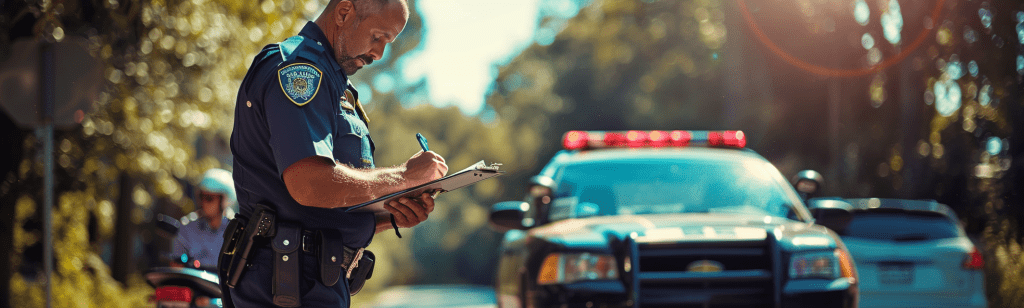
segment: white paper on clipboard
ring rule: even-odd
[[[498,170],[501,164],[494,164],[488,165],[482,160],[458,172],[446,176],[440,179],[423,184],[419,186],[400,191],[366,202],[345,209],[346,212],[375,212],[386,211],[383,205],[392,200],[402,197],[417,197],[426,192],[446,192],[458,189],[492,177],[499,176],[505,172]]]

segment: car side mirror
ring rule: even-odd
[[[816,171],[812,170],[804,170],[799,172],[793,177],[792,182],[794,187],[805,200],[821,192],[824,183],[822,175]]]
[[[529,181],[530,184],[528,192],[531,198],[539,199],[540,204],[546,204],[550,202],[550,199],[555,187],[554,180],[545,176],[534,176]]]
[[[834,199],[815,199],[808,200],[808,208],[815,219],[815,223],[826,227],[840,234],[844,233],[846,228],[852,219],[852,215],[853,206],[846,201]]]
[[[517,230],[525,230],[532,226],[532,222],[528,224],[524,223],[525,214],[529,209],[529,203],[520,201],[507,201],[494,204],[491,209],[489,220],[492,226],[500,231]]]

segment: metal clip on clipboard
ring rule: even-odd
[[[451,191],[474,184],[480,181],[500,175],[505,172],[499,171],[500,163],[496,163],[488,165],[482,160],[462,170],[444,177],[415,187],[389,194],[379,198],[346,208],[345,212],[377,212],[386,211],[383,205],[392,200],[402,197],[416,197],[425,192],[432,193],[435,197],[441,193]]]

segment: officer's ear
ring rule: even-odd
[[[334,20],[337,25],[341,26],[347,21],[351,18],[355,17],[356,13],[354,5],[351,1],[347,0],[342,0],[337,3],[334,8]]]

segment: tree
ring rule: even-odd
[[[88,38],[92,55],[105,63],[106,91],[82,119],[80,128],[57,133],[58,199],[54,211],[56,271],[53,278],[55,307],[144,305],[149,290],[136,271],[158,263],[153,251],[137,254],[143,243],[157,244],[160,240],[148,223],[155,213],[174,211],[187,213],[193,209],[191,187],[206,169],[231,165],[226,143],[230,134],[235,93],[248,64],[262,45],[291,36],[326,3],[318,1],[264,1],[255,6],[243,2],[159,1],[112,1],[6,2],[0,22],[7,29],[1,38],[2,56],[9,54],[5,47],[18,38],[57,41],[73,36]],[[11,280],[12,302],[35,307],[43,303],[37,257],[30,254],[39,244],[38,203],[42,167],[37,161],[31,135],[17,149],[25,159],[13,163],[18,167],[6,176],[4,200],[15,200],[3,207],[15,209],[12,264],[17,271]]]

